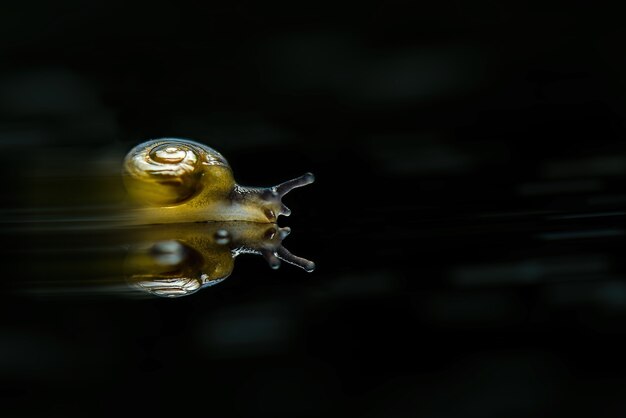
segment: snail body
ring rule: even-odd
[[[165,138],[148,141],[138,145],[128,152],[123,162],[123,177],[126,188],[135,208],[134,224],[150,224],[215,221],[241,221],[265,223],[274,223],[280,215],[289,216],[290,210],[282,203],[281,198],[294,188],[305,186],[315,181],[313,174],[307,173],[302,176],[271,187],[247,187],[236,184],[230,164],[219,152],[210,147],[195,141],[173,138]]]

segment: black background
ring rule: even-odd
[[[229,416],[316,417],[329,415],[371,417],[624,416],[626,289],[623,260],[626,93],[623,23],[619,12],[584,2],[387,2],[352,5],[314,3],[271,7],[260,2],[150,2],[3,2],[0,14],[0,143],[3,183],[3,299],[0,305],[0,392],[3,416],[78,416],[132,412]],[[278,222],[294,231],[284,244],[294,253],[316,261],[317,270],[310,275],[288,264],[273,272],[259,256],[241,255],[231,277],[218,285],[175,300],[131,297],[86,286],[111,274],[109,240],[116,230],[77,232],[71,226],[85,221],[77,213],[96,211],[95,225],[122,196],[118,182],[119,161],[134,144],[156,137],[188,137],[218,149],[227,157],[240,184],[271,185],[311,170],[318,180],[284,198],[294,215]]]

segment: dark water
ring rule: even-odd
[[[621,54],[625,34],[618,13],[585,4],[500,4],[495,2],[418,4],[413,11],[395,1],[357,7],[322,6],[271,8],[255,3],[192,4],[157,2],[143,8],[115,1],[98,4],[64,3],[3,5],[0,14],[0,149],[3,186],[0,327],[0,395],[3,416],[79,416],[130,412],[232,416],[315,417],[332,415],[368,417],[454,417],[623,416],[625,412],[626,286],[624,265],[626,64]],[[259,255],[239,255],[230,278],[186,297],[164,299],[130,291],[121,268],[134,234],[109,224],[126,196],[119,177],[121,158],[136,143],[157,137],[187,137],[216,148],[227,157],[240,184],[269,186],[310,171],[316,174],[315,184],[294,191],[284,199],[294,214],[278,221],[294,231],[284,242],[289,251],[316,262],[317,270],[310,274],[287,263],[273,271]]]

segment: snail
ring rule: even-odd
[[[137,209],[132,224],[150,224],[215,221],[243,221],[265,223],[274,223],[280,215],[289,216],[291,212],[280,199],[293,189],[313,183],[314,177],[312,173],[307,173],[299,177],[271,187],[246,187],[236,183],[230,165],[220,153],[208,146],[191,140],[172,138],[162,138],[148,141],[138,145],[128,152],[123,163],[123,179],[129,196]]]
[[[209,222],[197,225],[192,223],[171,224],[142,227],[132,232],[136,241],[127,255],[124,265],[124,274],[129,285],[133,288],[152,295],[171,298],[190,295],[201,289],[215,285],[229,277],[233,270],[236,257],[242,254],[261,254],[273,269],[280,267],[280,260],[293,264],[307,271],[312,271],[315,267],[313,262],[292,254],[281,244],[291,231],[289,227],[279,227],[275,224],[232,221],[234,222]]]

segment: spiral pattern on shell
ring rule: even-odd
[[[124,171],[127,188],[135,197],[141,200],[153,203],[166,204],[176,203],[186,199],[195,194],[200,186],[199,181],[205,166],[219,165],[229,167],[227,160],[217,151],[203,144],[188,140],[166,138],[145,142],[135,147],[128,153],[124,161]]]

